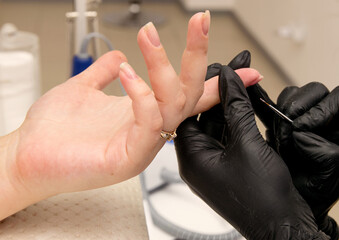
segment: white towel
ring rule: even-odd
[[[0,121],[0,135],[5,135],[15,130],[21,125],[25,118],[26,114],[30,107],[38,97],[39,82],[36,78],[34,62],[34,58],[31,53],[23,51],[11,51],[9,52],[0,52],[0,114],[1,112]]]

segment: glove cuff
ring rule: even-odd
[[[329,216],[327,216],[324,221],[323,220],[321,224],[318,224],[320,230],[327,234],[327,235],[331,237],[331,240],[338,240],[339,238],[339,231],[338,226],[335,220]]]

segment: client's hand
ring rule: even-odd
[[[276,152],[267,144],[258,131],[255,121],[252,107],[244,86],[235,72],[229,66],[223,66],[219,71],[219,87],[221,103],[218,108],[214,108],[207,112],[202,114],[199,121],[195,116],[186,120],[178,127],[178,136],[175,140],[175,145],[178,157],[180,174],[189,187],[220,215],[226,219],[247,239],[263,239],[268,240],[291,239],[305,240],[314,239],[329,239],[326,235],[319,231],[311,210],[294,186],[289,172],[284,162]],[[215,122],[219,127],[219,131],[210,128]]]
[[[313,82],[301,87],[286,87],[279,96],[276,107],[294,121],[293,124],[285,121],[276,115],[266,106],[260,102],[259,98],[263,98],[272,104],[274,104],[263,89],[257,84],[248,88],[248,92],[255,110],[258,116],[263,122],[267,128],[266,134],[268,143],[276,149],[282,157],[288,166],[292,176],[294,184],[300,193],[310,206],[312,210],[320,229],[330,236],[334,240],[339,239],[339,232],[337,224],[334,219],[328,216],[328,212],[337,201],[339,197],[339,128],[338,124],[339,116],[339,86],[330,93],[324,85],[320,83]]]
[[[0,170],[0,184],[1,188],[0,201],[0,220],[33,203],[53,195],[65,192],[77,191],[101,187],[120,182],[138,174],[149,164],[164,143],[160,136],[161,130],[172,130],[193,111],[212,106],[207,94],[205,94],[206,101],[200,107],[196,105],[202,93],[206,68],[206,59],[208,38],[207,34],[210,20],[208,12],[195,14],[189,23],[187,47],[183,56],[182,73],[179,77],[173,72],[158,38],[156,31],[150,23],[140,30],[138,40],[146,60],[154,92],[136,74],[127,63],[120,64],[126,61],[125,56],[118,51],[107,53],[85,71],[49,91],[32,106],[22,126],[10,135],[0,138],[1,153]],[[107,96],[101,90],[119,76],[129,96],[123,97]],[[252,69],[248,77],[256,79],[260,75]],[[246,72],[242,71],[243,75],[246,83]],[[216,89],[210,86],[206,89]]]

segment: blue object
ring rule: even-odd
[[[99,38],[103,40],[106,44],[109,50],[113,50],[113,47],[111,43],[105,36],[101,34],[96,32],[92,32],[92,33],[87,34],[85,38],[82,41],[79,52],[73,57],[73,61],[72,76],[74,76],[80,73],[87,68],[93,63],[93,58],[88,54],[87,49],[91,39],[95,38]]]
[[[111,51],[113,50],[113,47],[111,43],[108,38],[107,38],[103,35],[97,32],[93,32],[86,35],[81,44],[79,52],[73,57],[72,75],[70,76],[74,76],[82,72],[94,62],[93,58],[89,55],[87,49],[91,39],[96,38],[98,38],[102,40],[106,43],[107,48]],[[127,95],[127,94],[122,85],[120,81],[119,81],[122,92],[124,96]]]
[[[84,56],[80,55],[75,55],[73,58],[73,65],[72,72],[72,76],[74,76],[80,73],[87,68],[93,63],[93,58],[91,56],[87,55]]]

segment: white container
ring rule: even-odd
[[[27,112],[32,104],[40,97],[40,71],[39,48],[39,40],[36,35],[28,32],[18,31],[16,27],[12,24],[4,24],[0,31],[0,116],[0,135],[8,134],[18,128],[24,120]]]

